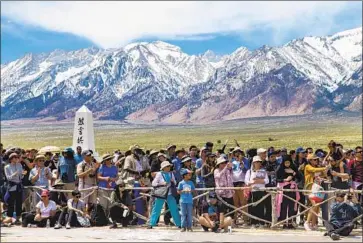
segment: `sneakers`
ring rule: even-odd
[[[116,229],[117,228],[117,224],[115,223],[113,223],[110,227],[110,229]]]
[[[189,232],[193,232],[192,228],[188,228],[187,231]]]
[[[294,225],[292,224],[288,224],[287,229],[295,229]]]
[[[288,229],[288,225],[284,224],[283,227],[283,229]]]
[[[182,228],[180,232],[186,232],[186,228]]]
[[[331,239],[335,241],[340,239],[340,238],[339,234],[334,233],[333,232],[330,236]]]
[[[17,220],[14,222],[14,225],[18,225],[16,226],[21,225],[21,223],[19,219],[15,219]]]
[[[71,228],[70,224],[66,224],[66,229],[71,229]]]
[[[315,231],[318,230],[318,225],[315,225],[310,228]]]
[[[153,228],[150,224],[147,228],[148,229],[152,229]]]
[[[202,225],[202,227],[204,231],[205,232],[209,232],[209,228],[205,226]]]
[[[54,228],[55,229],[61,229],[63,227],[59,224],[56,224]]]
[[[311,230],[310,226],[308,222],[305,222],[304,225],[305,230],[307,231],[311,231],[312,229]]]

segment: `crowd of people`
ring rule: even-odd
[[[67,148],[62,151],[40,153],[35,149],[10,148],[4,149],[1,143],[1,186],[2,226],[21,225],[25,227],[43,227],[66,228],[110,225],[111,228],[124,227],[131,225],[146,225],[150,229],[159,225],[162,209],[164,208],[163,219],[164,225],[173,225],[180,228],[182,232],[191,231],[199,223],[204,231],[227,232],[229,227],[271,227],[274,214],[284,229],[293,229],[300,226],[309,232],[318,228],[318,218],[321,209],[322,220],[329,236],[333,239],[339,239],[339,235],[348,235],[360,221],[351,222],[362,214],[362,195],[355,190],[363,190],[363,177],[362,146],[347,150],[340,144],[330,140],[326,150],[299,147],[295,150],[279,149],[273,147],[243,150],[236,141],[236,147],[228,149],[226,144],[221,148],[215,149],[214,143],[208,142],[201,149],[193,145],[186,149],[172,145],[160,150],[145,150],[136,144],[123,153],[119,150],[103,155],[101,159],[96,158],[93,151],[87,150]],[[329,195],[323,190],[336,190],[334,203],[327,201]],[[270,189],[276,189],[276,208],[271,202]],[[305,206],[311,207],[308,211]]]

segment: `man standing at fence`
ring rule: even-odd
[[[79,178],[79,183],[78,187],[81,192],[82,198],[84,201],[86,205],[86,212],[89,212],[91,205],[96,203],[97,197],[97,193],[96,191],[92,192],[92,190],[88,190],[82,191],[84,189],[90,188],[96,186],[97,170],[100,166],[100,163],[96,162],[97,163],[93,163],[92,152],[88,150],[82,152],[83,157],[83,161],[79,164],[77,166],[77,174]]]
[[[64,152],[64,156],[60,158],[59,162],[58,163],[58,174],[57,178],[62,180],[63,183],[65,183],[64,188],[66,190],[71,190],[69,191],[71,192],[67,193],[68,199],[72,198],[72,194],[71,193],[75,188],[75,180],[76,162],[74,158],[74,152],[72,148],[67,148],[62,152]]]

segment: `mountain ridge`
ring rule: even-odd
[[[209,122],[218,119],[237,119],[243,117],[260,116],[304,114],[325,111],[348,110],[356,111],[361,103],[362,53],[362,27],[323,37],[306,37],[293,40],[279,47],[263,46],[253,51],[241,46],[229,55],[219,56],[209,50],[199,55],[189,55],[183,52],[180,47],[161,41],[132,43],[124,47],[104,50],[94,47],[68,52],[61,50],[39,54],[27,54],[22,58],[1,66],[2,85],[1,90],[1,105],[2,119],[56,116],[60,119],[68,118],[77,107],[84,104],[94,111],[97,119],[139,119],[147,121],[158,120],[173,123]],[[272,87],[279,87],[287,93],[289,87],[296,92],[306,92],[295,80],[304,78],[305,86],[310,88],[312,94],[301,96],[282,95]],[[258,94],[253,90],[259,90],[270,98]],[[290,106],[285,102],[291,102],[296,106]],[[285,77],[285,82],[278,77]]]

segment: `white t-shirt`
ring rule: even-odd
[[[35,207],[40,209],[41,216],[44,217],[49,217],[50,215],[50,211],[55,211],[56,209],[56,203],[54,201],[50,200],[49,201],[49,202],[46,208],[43,202],[44,201],[38,201],[40,202],[36,205],[37,206]]]

